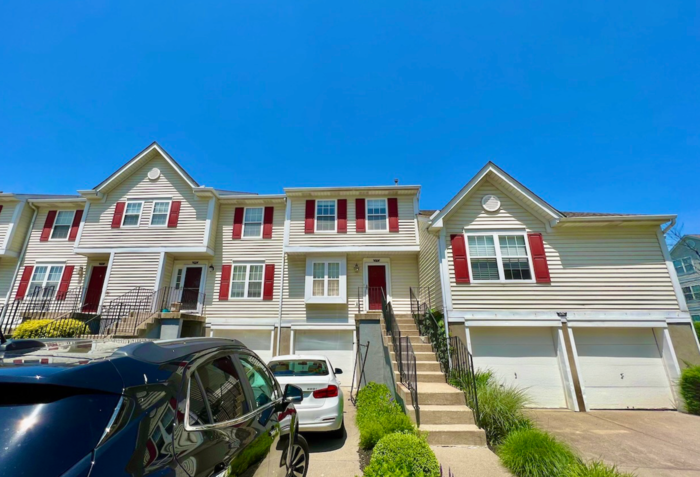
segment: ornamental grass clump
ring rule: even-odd
[[[679,385],[680,389],[680,393],[685,403],[687,412],[691,414],[700,415],[700,366],[694,366],[686,368],[682,371]]]
[[[535,429],[526,429],[511,432],[497,449],[497,453],[505,467],[518,477],[553,477],[563,475],[570,467],[578,464],[578,458],[567,445],[558,441],[546,432]]]
[[[634,477],[634,474],[628,473],[620,473],[615,466],[609,466],[601,461],[593,461],[586,464],[581,462],[572,465],[568,467],[561,477]]]

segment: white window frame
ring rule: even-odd
[[[127,200],[125,204],[124,211],[124,215],[123,213],[121,227],[126,228],[138,228],[140,225],[144,207],[146,201],[132,200]],[[141,205],[139,216],[138,220],[136,225],[125,225],[125,221],[127,214],[127,209],[129,203],[140,203]],[[128,214],[131,215],[136,215],[134,214]]]
[[[338,221],[338,199],[316,199],[314,206],[314,223],[315,233],[337,233]],[[325,202],[334,202],[334,208],[335,212],[334,217],[334,226],[333,230],[319,230],[318,227],[319,222],[318,219],[318,203],[322,201]]]
[[[389,217],[388,202],[388,198],[380,197],[365,198],[365,218],[366,224],[365,229],[366,233],[377,233],[381,234],[385,233],[389,233]],[[373,230],[369,228],[369,200],[383,200],[385,204],[386,215],[385,224],[385,229],[381,230]]]
[[[53,295],[50,297],[43,297],[46,298],[54,298],[58,291],[65,269],[66,264],[57,262],[36,262],[34,267],[27,291],[27,296],[32,296],[32,288],[35,281],[34,278],[37,272],[38,267],[47,267],[47,271],[41,286],[45,289],[49,274],[52,267],[60,267],[61,269],[59,280]]]
[[[684,257],[677,259],[673,260],[674,264],[674,268],[679,276],[682,276],[690,274],[695,272],[696,270],[694,261],[692,257]],[[690,262],[690,271],[685,271],[686,267],[683,263],[684,260],[689,260]],[[679,273],[676,266],[676,262],[681,262],[681,267],[682,267],[684,271]]]
[[[49,240],[54,241],[67,241],[70,237],[70,233],[75,216],[76,210],[58,210],[53,224]],[[68,233],[65,238],[54,238],[53,236],[56,225],[56,222],[58,218],[58,214],[62,212],[72,212],[71,223],[68,227],[69,227]]]
[[[241,232],[241,239],[258,239],[262,238],[264,225],[265,206],[260,206],[258,207],[244,207],[243,220],[243,226]],[[259,235],[255,236],[245,236],[246,223],[245,216],[246,218],[246,213],[248,209],[262,209],[262,212],[260,226],[260,231]]]
[[[262,301],[264,295],[265,275],[265,262],[260,261],[254,262],[232,262],[231,277],[229,288],[229,300],[254,301]],[[260,297],[248,297],[250,280],[250,266],[262,266],[262,271],[261,290]],[[233,281],[235,266],[246,266],[246,272],[244,290],[244,297],[236,297],[232,296],[234,279]]]
[[[151,215],[149,223],[149,227],[163,228],[168,226],[168,222],[172,205],[172,199],[154,199],[152,203]],[[168,203],[168,207],[166,215],[166,220],[164,224],[153,224],[153,218],[155,214],[155,207],[156,203]],[[142,213],[143,211],[143,205],[142,207]],[[161,213],[157,215],[162,215]],[[139,220],[140,223],[140,217]]]
[[[305,302],[308,304],[347,304],[347,261],[345,256],[339,257],[340,256],[320,257],[307,258],[305,282]],[[326,264],[330,262],[340,264],[339,277],[339,292],[338,296],[327,296],[328,285],[327,264],[325,269],[324,286],[324,296],[313,296],[313,270],[314,264],[319,263]]]
[[[694,290],[693,292],[693,287],[699,287],[700,289],[700,285],[690,284],[682,287],[682,291],[686,300],[688,301],[697,302],[695,301],[700,301],[700,292],[699,290],[697,294]],[[691,297],[690,299],[687,297],[685,292],[685,288],[688,288]]]
[[[523,284],[536,283],[531,251],[529,246],[529,242],[526,231],[512,230],[482,231],[471,231],[464,231],[464,236],[469,274],[471,283],[498,284]],[[499,280],[475,280],[472,268],[468,237],[470,236],[492,236],[494,241],[494,246],[496,253],[496,261],[499,274]],[[530,269],[531,279],[527,280],[506,280],[503,265],[503,258],[500,247],[499,236],[523,236],[527,254],[528,264]]]

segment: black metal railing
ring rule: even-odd
[[[367,341],[367,344],[358,344],[355,360],[355,365],[353,369],[353,374],[350,393],[350,400],[356,407],[357,395],[362,387],[367,385],[365,373],[365,365],[369,351],[370,341]],[[364,357],[363,354],[363,349],[364,351]]]
[[[169,287],[162,287],[156,294],[154,300],[154,312],[178,312],[201,315],[205,315],[205,302],[206,294],[198,291],[200,289],[193,289]]]
[[[451,380],[456,380],[464,391],[469,406],[472,410],[474,414],[475,422],[480,423],[480,413],[479,408],[476,377],[474,367],[473,356],[458,336],[451,336],[449,340],[450,357],[451,365],[450,376]]]
[[[429,299],[430,293],[428,288],[419,289],[413,288],[409,289],[412,316],[421,336],[428,337],[433,351],[440,363],[442,371],[447,378],[450,369],[449,362],[449,350],[447,336],[445,330],[445,325],[444,316],[441,310],[437,308],[431,309],[428,302],[421,302],[419,297],[422,296]]]
[[[419,412],[416,357],[409,337],[402,337],[401,333],[391,302],[387,301],[386,296],[382,293],[382,312],[385,322],[386,331],[391,337],[393,349],[396,358],[400,381],[410,392],[413,407],[416,412],[416,417],[419,425]]]
[[[360,286],[357,291],[357,313],[360,314],[366,311],[373,312],[382,312],[382,301],[385,296],[385,291],[384,287],[380,287]]]

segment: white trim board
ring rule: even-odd
[[[285,248],[285,252],[290,253],[381,253],[404,252],[419,252],[419,246],[415,245],[410,246],[326,246],[293,246]]]
[[[120,247],[98,248],[74,248],[74,254],[98,254],[121,253],[154,253],[159,252],[182,253],[205,253],[213,256],[214,252],[212,248],[203,246],[156,246],[152,247]]]

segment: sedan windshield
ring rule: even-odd
[[[284,361],[273,361],[269,366],[275,376],[327,376],[329,373],[327,365],[325,361],[317,360],[286,360]]]

